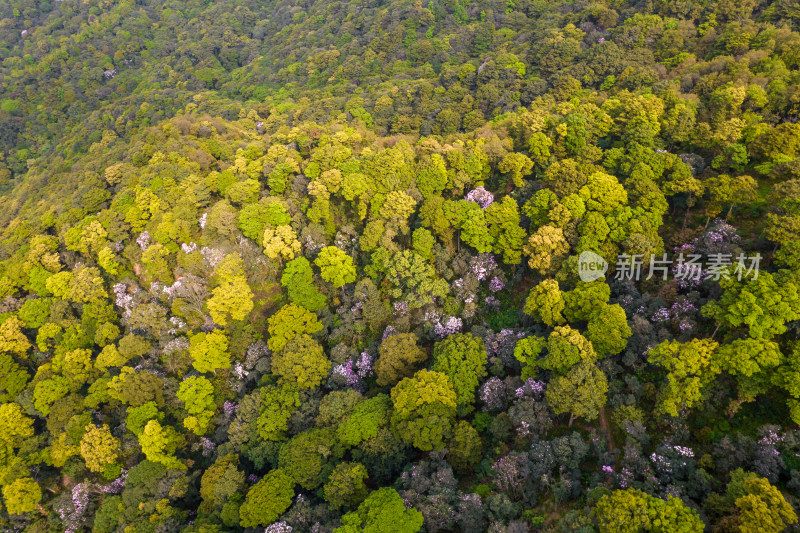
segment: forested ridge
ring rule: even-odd
[[[797,530],[800,499],[800,168],[800,9],[794,0],[562,1],[553,0],[447,1],[52,1],[13,0],[0,4],[0,527],[15,532],[328,532],[776,532]],[[608,264],[604,276],[588,281],[581,266],[589,251]]]

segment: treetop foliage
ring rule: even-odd
[[[291,1],[7,1],[0,6],[0,527],[7,531],[266,532],[779,531],[795,529],[800,501],[800,122],[800,13],[792,0],[678,2],[494,0]],[[578,275],[583,252],[594,252],[609,265],[602,278],[587,282]],[[616,275],[638,266],[637,276]]]

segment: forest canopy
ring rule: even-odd
[[[475,532],[778,532],[800,527],[800,128],[800,12],[792,0],[705,0],[668,2],[503,0],[213,1],[9,1],[0,6],[0,529],[13,532]]]

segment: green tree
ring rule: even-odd
[[[461,229],[460,237],[463,242],[473,248],[479,253],[487,253],[493,250],[494,242],[486,221],[486,215],[482,208],[476,203],[464,200],[454,202],[450,202],[445,205],[448,217],[453,225]]]
[[[22,320],[27,328],[38,328],[46,323],[50,313],[50,308],[53,302],[53,298],[38,298],[26,300],[19,309],[18,318]]]
[[[441,155],[435,153],[428,156],[422,157],[419,161],[416,176],[416,182],[419,190],[425,198],[429,198],[439,196],[444,191],[448,184],[448,178],[446,164]]]
[[[337,438],[346,446],[356,446],[366,440],[376,437],[380,428],[387,425],[392,407],[391,397],[386,394],[379,394],[361,402],[354,407],[353,411],[337,428]]]
[[[407,301],[412,308],[418,308],[426,304],[433,303],[435,297],[443,297],[447,294],[448,288],[447,282],[439,278],[434,267],[423,258],[410,250],[405,250],[392,254],[384,260],[379,257],[380,249],[372,255],[373,264],[380,267],[391,287],[388,292],[391,297]]]
[[[200,508],[210,515],[214,510],[222,508],[227,501],[241,492],[245,485],[245,475],[238,468],[239,457],[233,453],[219,457],[202,475],[200,486],[200,494],[203,501]]]
[[[472,411],[475,398],[475,392],[480,382],[487,374],[486,368],[488,359],[488,355],[483,340],[468,333],[464,334],[452,334],[442,341],[435,344],[433,351],[433,363],[431,370],[441,372],[447,376],[455,391],[459,416],[465,416]]]
[[[414,508],[407,509],[400,495],[393,488],[385,487],[372,492],[361,504],[356,511],[345,514],[342,518],[342,526],[335,529],[333,533],[417,533],[423,526],[423,515]]]
[[[152,419],[156,419],[160,421],[163,419],[163,413],[159,412],[157,404],[153,401],[149,401],[139,406],[127,408],[126,427],[138,437],[141,435],[147,422]]]
[[[281,285],[287,288],[289,300],[293,303],[303,307],[312,312],[318,311],[324,308],[327,304],[325,296],[314,286],[313,272],[309,261],[304,257],[298,257],[288,262],[281,276]]]
[[[507,264],[516,265],[521,262],[523,245],[526,234],[524,229],[520,227],[520,216],[518,206],[515,200],[511,196],[506,196],[488,206],[485,212],[485,216],[489,229],[489,234],[494,242],[494,252],[503,256],[503,261]]]
[[[391,421],[393,432],[397,438],[424,451],[439,450],[444,446],[444,442],[450,435],[457,408],[456,394],[447,377],[440,372],[421,370],[412,377],[403,379],[390,391],[394,410]]]
[[[335,438],[335,431],[331,428],[312,428],[295,436],[281,446],[278,456],[278,466],[282,469],[298,484],[307,490],[314,490],[323,483],[327,462],[332,461],[341,456],[342,451]]]
[[[315,421],[317,426],[331,426],[335,427],[351,414],[356,406],[364,399],[361,393],[353,389],[348,388],[341,390],[335,390],[324,396],[319,405],[319,412]]]
[[[289,417],[300,407],[300,396],[297,387],[291,383],[278,386],[269,386],[261,388],[261,408],[256,422],[259,436],[263,439],[271,441],[278,441],[283,440],[285,432],[288,428]]]
[[[782,264],[788,266],[794,265],[800,256],[800,245],[796,244],[800,241],[800,179],[792,179],[775,185],[767,198],[771,204],[778,207],[778,213],[767,213],[767,221],[765,229],[766,237],[780,246],[775,258]]]
[[[315,260],[315,264],[321,269],[321,275],[324,280],[332,283],[334,287],[338,288],[348,283],[353,283],[356,279],[356,270],[352,258],[339,248],[332,246],[325,246],[320,252]]]
[[[559,216],[558,213],[563,210],[563,205],[559,202],[558,197],[553,191],[547,188],[542,188],[535,192],[533,196],[523,205],[523,211],[531,220],[531,229],[538,228],[546,225],[550,225],[554,227],[561,227],[568,221]]]
[[[257,242],[263,240],[264,232],[267,226],[273,227],[286,226],[290,224],[292,220],[288,212],[287,207],[282,199],[275,197],[266,197],[257,202],[249,203],[244,206],[241,210],[238,217],[238,225],[243,235]]]
[[[412,235],[413,249],[415,253],[427,260],[431,260],[433,247],[436,242],[435,238],[431,232],[425,228],[420,227],[420,228],[415,229]]]
[[[29,377],[28,373],[25,369],[15,362],[11,355],[7,353],[0,353],[0,402],[5,402],[11,400],[24,390]]]
[[[539,357],[547,345],[547,339],[534,335],[519,340],[514,347],[514,357],[523,365],[521,374],[521,378],[525,380],[536,377],[538,371],[539,361]]]
[[[344,462],[337,465],[331,473],[327,482],[323,487],[323,492],[325,500],[329,503],[332,509],[338,509],[343,507],[352,508],[356,506],[366,498],[368,491],[363,481],[369,476],[366,468],[360,463],[356,463]]]
[[[239,509],[240,523],[241,527],[252,527],[269,525],[277,520],[289,507],[295,494],[293,488],[294,482],[282,469],[275,469],[270,472],[248,490],[245,500]]]
[[[626,347],[628,338],[632,335],[632,330],[628,325],[624,309],[618,304],[603,306],[588,322],[586,337],[592,344],[599,357],[618,354]]]

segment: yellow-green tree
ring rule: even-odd
[[[0,325],[0,351],[13,353],[18,356],[25,357],[27,352],[31,347],[31,343],[21,330],[26,326],[17,316],[11,316]]]
[[[560,290],[558,282],[553,279],[546,279],[532,288],[526,300],[524,309],[525,313],[531,316],[536,320],[550,327],[564,324],[565,320],[562,314],[565,308],[565,304],[563,294]]]
[[[228,347],[228,340],[224,333],[220,331],[213,331],[209,333],[202,332],[195,334],[190,337],[190,344],[189,353],[193,361],[192,365],[199,372],[214,372],[219,369],[223,369],[230,366],[230,356],[227,351]]]
[[[287,304],[268,319],[268,331],[270,335],[268,342],[268,346],[275,352],[281,351],[289,341],[302,334],[314,334],[322,329],[322,325],[318,320],[315,314],[295,304]]]
[[[608,385],[606,376],[596,365],[588,361],[584,361],[575,365],[564,375],[557,376],[550,380],[546,392],[546,400],[556,414],[570,413],[569,425],[571,425],[575,418],[581,417],[589,421],[596,419],[599,414],[599,409],[605,405]]]
[[[332,246],[325,246],[320,252],[314,262],[321,269],[321,275],[324,280],[332,283],[334,287],[338,288],[348,283],[353,283],[356,279],[356,270],[352,258],[339,248]]]
[[[217,280],[217,285],[212,291],[212,296],[206,303],[212,318],[216,323],[225,326],[232,320],[244,320],[253,308],[253,293],[248,284],[245,274],[243,262],[238,252],[225,257],[217,267],[215,273]]]
[[[291,260],[302,251],[301,245],[294,230],[288,225],[283,225],[275,228],[267,227],[264,231],[262,242],[264,249],[264,253],[271,259]]]
[[[738,510],[739,530],[743,533],[777,533],[785,530],[793,524],[797,523],[798,518],[793,508],[786,500],[781,492],[766,479],[753,474],[743,472],[739,469],[732,474],[732,480],[728,487],[727,495],[731,498],[735,498],[734,503]]]
[[[649,361],[653,364],[660,366],[667,372],[666,381],[660,390],[657,411],[661,413],[677,416],[680,409],[693,407],[701,398],[703,389],[720,371],[713,358],[714,353],[718,346],[716,342],[710,339],[693,339],[686,343],[681,343],[675,340],[662,342],[649,351]]]
[[[599,357],[618,354],[626,347],[628,338],[632,335],[632,329],[628,326],[625,310],[618,304],[604,306],[589,321],[587,326],[586,337],[592,344]]]
[[[592,345],[579,331],[568,326],[556,326],[547,339],[547,353],[545,357],[538,361],[539,366],[547,370],[562,374],[580,362],[588,362],[592,363],[598,358]]]
[[[516,152],[509,152],[503,157],[498,166],[499,172],[508,173],[514,186],[519,187],[524,187],[524,182],[523,178],[531,172],[533,168],[533,161],[524,154]]]
[[[385,338],[379,348],[379,356],[375,364],[375,370],[378,385],[383,386],[395,383],[401,379],[412,375],[417,369],[419,364],[427,358],[426,352],[417,344],[418,338],[414,333],[399,333]]]
[[[523,251],[529,258],[528,263],[529,267],[542,275],[547,275],[556,272],[569,251],[569,245],[561,228],[546,225],[537,229],[535,233],[530,236],[527,243],[523,247]]]
[[[81,439],[80,448],[80,452],[88,469],[94,472],[104,472],[107,466],[116,462],[121,444],[120,440],[113,436],[107,424],[100,426],[90,425],[86,426],[84,435]]]
[[[685,533],[700,533],[706,528],[696,511],[690,508],[680,499],[669,495],[666,500],[651,496],[637,489],[614,490],[603,496],[593,508],[593,513],[596,517],[600,533],[678,532]]]
[[[33,419],[26,416],[19,404],[11,402],[0,405],[0,442],[8,450],[19,447],[28,438],[32,437],[34,433],[33,426]]]
[[[736,205],[740,203],[747,203],[755,201],[758,196],[758,183],[750,176],[743,175],[737,176],[730,176],[726,174],[721,175],[709,178],[705,183],[707,192],[711,195],[710,201],[706,205],[706,214],[710,217],[714,217],[720,214],[724,207],[729,206],[724,220],[728,220]]]
[[[211,382],[203,376],[190,376],[182,381],[176,394],[177,398],[184,404],[184,408],[188,414],[183,423],[186,428],[198,435],[203,435],[206,431],[215,411],[214,388]]]
[[[332,363],[326,358],[322,346],[307,334],[301,334],[287,342],[283,349],[273,354],[272,361],[272,372],[280,377],[280,383],[295,384],[300,390],[314,388],[320,385],[323,379],[327,376]]]
[[[285,384],[278,386],[266,386],[261,389],[261,399],[260,412],[256,421],[258,435],[263,439],[269,441],[279,441],[284,439],[290,417],[300,406],[300,396],[297,386],[292,384]]]
[[[455,392],[446,375],[440,372],[421,370],[412,377],[403,379],[391,391],[392,402],[395,410],[391,420],[393,432],[398,439],[425,451],[441,449],[450,434],[455,417],[457,405]]]
[[[22,477],[3,487],[3,497],[9,514],[21,514],[35,511],[42,497],[41,489],[36,481],[28,477]]]
[[[245,500],[239,510],[241,527],[265,526],[275,522],[290,506],[294,496],[293,481],[282,469],[275,469],[270,472],[248,490]]]
[[[169,426],[163,426],[156,420],[149,420],[145,426],[143,431],[139,438],[139,442],[143,452],[148,460],[159,463],[169,468],[178,469],[182,470],[186,468],[174,455],[181,438],[175,430]]]

